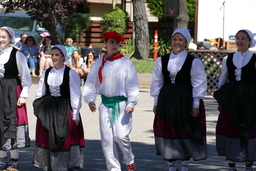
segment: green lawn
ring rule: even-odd
[[[154,60],[139,60],[134,59],[130,60],[132,61],[136,69],[137,73],[152,73],[155,62]]]

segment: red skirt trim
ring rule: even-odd
[[[82,147],[86,146],[85,145],[84,134],[83,130],[83,126],[82,121],[80,116],[80,121],[78,125],[76,126],[72,118],[73,113],[71,110],[69,114],[69,119],[68,134],[65,141],[63,146],[61,149],[61,151],[70,150],[70,149],[72,145],[78,145]],[[46,128],[42,126],[40,119],[37,119],[36,132],[36,145],[43,148],[49,148],[49,132]]]

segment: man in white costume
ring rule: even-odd
[[[96,106],[95,102],[97,94],[101,94],[102,102],[98,107],[99,111],[99,117],[102,149],[105,156],[107,168],[110,171],[121,171],[121,167],[115,142],[119,145],[123,155],[123,161],[127,166],[128,171],[135,171],[136,167],[134,161],[134,157],[130,142],[129,135],[132,129],[132,113],[134,110],[134,106],[137,104],[139,95],[139,86],[137,74],[134,66],[131,61],[118,51],[119,46],[124,39],[121,35],[113,31],[104,33],[103,37],[106,45],[107,51],[104,56],[96,60],[93,65],[89,75],[84,86],[84,90],[83,94],[85,102],[88,103],[89,107],[92,112],[96,112]]]

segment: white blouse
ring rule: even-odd
[[[27,63],[27,59],[24,55],[24,54],[18,51],[16,53],[16,61],[19,74],[21,78],[22,91],[20,95],[20,97],[28,98],[29,89],[32,84],[32,80],[31,78],[29,69]],[[1,49],[0,47],[0,77],[4,77],[5,70],[4,65],[5,64],[7,63],[10,57],[11,52],[13,48],[14,47],[10,47],[6,49]]]
[[[70,69],[69,73],[70,81],[69,80],[70,88],[70,100],[73,113],[73,120],[80,120],[79,115],[79,111],[82,105],[81,102],[81,95],[80,82],[80,78],[78,74],[74,70]],[[53,67],[50,71],[49,73],[47,82],[49,85],[50,92],[52,96],[61,96],[60,91],[60,85],[61,85],[63,81],[64,71],[66,66],[64,65],[61,69],[57,70]],[[46,93],[46,89],[44,81],[45,77],[45,70],[42,75],[42,76],[39,81],[38,87],[36,93],[36,99],[41,97],[45,95]]]
[[[196,58],[195,58],[192,63],[191,71],[190,72],[192,88],[193,106],[193,107],[198,108],[199,108],[199,101],[204,98],[207,88],[207,79],[206,74],[204,68],[200,59]],[[152,76],[152,81],[150,91],[150,95],[155,98],[154,99],[154,104],[156,107],[157,103],[159,94],[161,89],[164,84],[164,77],[162,73],[162,66],[161,57],[158,57],[155,63]],[[175,82],[175,78],[178,71],[180,71],[180,70],[184,63],[187,56],[187,51],[182,51],[176,55],[173,53],[171,53],[169,59],[167,69],[170,73],[170,78],[172,82]]]
[[[242,72],[241,73],[241,68],[247,64],[249,64],[248,63],[253,55],[253,53],[249,50],[248,50],[244,53],[242,53],[238,51],[235,52],[233,56],[233,63],[237,69],[234,71],[236,75],[236,79],[238,82],[241,78]],[[219,88],[223,85],[228,82],[228,69],[226,64],[228,55],[225,57],[224,57],[222,61],[222,65],[221,74],[219,78],[218,87]],[[256,63],[255,66],[256,68]]]
[[[85,102],[88,103],[92,101],[95,101],[98,94],[102,94],[108,97],[123,96],[127,97],[128,101],[127,106],[134,108],[138,101],[139,95],[139,88],[138,77],[135,68],[133,64],[129,59],[124,57],[117,60],[111,61],[106,61],[103,68],[102,72],[103,80],[102,84],[99,83],[98,72],[100,66],[102,62],[102,57],[97,59],[92,66],[90,73],[85,83],[84,88],[83,94]]]

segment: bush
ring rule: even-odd
[[[119,48],[119,50],[121,53],[128,54],[133,54],[134,50],[133,41],[132,39],[129,39],[125,44],[124,46]]]
[[[103,29],[102,35],[103,34],[108,31],[115,31],[121,34],[125,33],[127,28],[126,26],[127,18],[127,13],[118,7],[114,7],[116,8],[114,9],[109,12],[104,14],[103,16],[103,20],[101,24],[101,28]]]
[[[77,13],[73,13],[70,18],[70,19],[64,22],[65,38],[65,39],[69,37],[73,39],[75,41],[79,41],[82,36],[83,32],[83,29],[88,28],[91,24],[90,18],[90,14]]]

